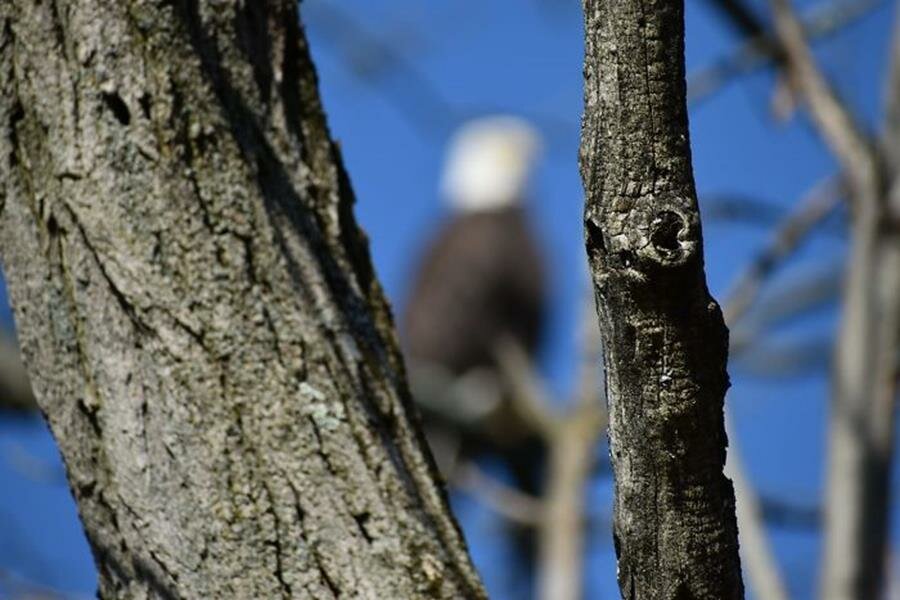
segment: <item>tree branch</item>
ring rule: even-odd
[[[732,286],[731,291],[726,294],[723,311],[726,323],[731,327],[743,316],[755,301],[766,278],[787,258],[796,250],[797,246],[807,238],[809,233],[827,217],[836,208],[843,196],[844,191],[838,178],[831,177],[817,184],[801,201],[796,210],[778,226],[771,236],[768,244],[754,256],[750,264]]]
[[[789,74],[793,83],[803,96],[820,133],[831,148],[840,164],[850,185],[865,193],[874,203],[877,199],[871,198],[872,192],[878,185],[878,164],[873,145],[845,105],[841,102],[821,71],[816,64],[806,40],[806,36],[789,0],[771,0],[776,36],[783,50]]]
[[[523,422],[545,439],[549,444],[558,433],[559,420],[553,409],[549,396],[542,386],[524,348],[513,340],[509,338],[499,341],[494,354],[504,380],[511,389],[510,403]]]
[[[728,55],[708,66],[694,71],[688,75],[688,103],[692,106],[710,97],[735,77],[752,72],[765,66],[772,60],[779,69],[785,67],[785,58],[778,41],[771,32],[761,26],[758,20],[752,28],[745,24],[746,18],[740,18],[738,29],[746,34],[746,39]],[[803,18],[803,29],[808,39],[825,39],[865,15],[880,4],[880,0],[841,0],[812,8]],[[746,8],[736,12],[729,10],[723,11],[727,18],[735,18],[737,13],[748,14]],[[724,2],[715,0],[711,3],[717,7],[738,4],[735,0]]]
[[[618,557],[618,582],[624,598],[685,598],[733,600],[743,597],[732,486],[723,473],[726,441],[722,409],[726,388],[727,332],[718,306],[709,295],[704,272],[699,217],[690,159],[684,76],[683,3],[677,0],[650,3],[638,0],[585,0],[585,111],[582,130],[581,173],[586,194],[585,235],[603,341],[610,423],[610,450],[615,476],[614,540]]]
[[[472,462],[465,462],[455,466],[452,471],[450,480],[455,487],[469,494],[506,519],[521,526],[530,527],[537,527],[544,519],[545,509],[542,501],[503,483],[487,475]]]
[[[841,320],[835,350],[829,435],[825,517],[824,554],[820,582],[823,600],[863,600],[880,597],[883,591],[891,504],[891,476],[894,459],[894,438],[897,391],[897,349],[900,344],[900,226],[900,165],[896,151],[898,143],[896,89],[888,99],[884,137],[883,180],[871,189],[858,189],[851,227],[851,238]],[[889,79],[894,85],[900,59],[900,23],[899,19],[895,28]]]
[[[723,311],[727,325],[732,326],[743,316],[756,300],[766,278],[796,250],[799,245],[819,223],[832,212],[842,197],[840,182],[835,178],[830,178],[816,185],[801,202],[799,207],[776,229],[767,245],[757,254],[726,296]],[[734,481],[737,506],[737,517],[741,543],[741,552],[754,589],[759,597],[774,600],[787,599],[787,592],[767,538],[760,504],[752,485],[745,473],[733,427],[729,427],[730,446],[725,471]]]

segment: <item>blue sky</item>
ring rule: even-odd
[[[531,202],[535,224],[547,251],[555,290],[551,325],[541,367],[550,387],[561,397],[572,387],[577,363],[576,326],[587,285],[580,218],[582,195],[576,160],[581,102],[581,20],[579,2],[567,0],[422,1],[307,0],[303,6],[332,132],[340,142],[358,198],[357,215],[370,238],[377,271],[396,309],[403,306],[407,280],[418,251],[445,214],[436,191],[447,136],[464,117],[500,111],[531,117],[546,137],[547,148],[535,181]],[[690,112],[695,175],[701,199],[719,194],[753,197],[787,209],[816,182],[834,172],[834,163],[801,113],[784,123],[775,119],[770,109],[774,79],[770,71],[761,71],[730,84]],[[95,585],[91,563],[50,437],[39,422],[0,418],[0,486],[15,493],[0,494],[0,568],[72,593],[91,594]],[[762,377],[734,363],[729,401],[736,422],[737,436],[753,482],[762,492],[801,504],[816,505],[822,488],[824,430],[828,387],[824,368],[789,377]],[[885,2],[816,50],[842,94],[869,126],[877,126],[893,8]],[[704,221],[707,272],[713,293],[721,299],[745,263],[768,238],[764,226]],[[491,543],[500,524],[465,498],[457,503],[477,561],[495,598],[516,598],[517,580],[497,567],[504,550]],[[687,0],[687,72],[709,64],[734,47],[737,38],[704,0]],[[819,544],[813,533],[774,529],[776,551],[795,599],[812,598]],[[840,234],[818,235],[771,281],[771,294],[815,269],[840,266],[843,244]],[[617,597],[609,531],[602,522],[592,537],[588,566],[591,598]],[[829,334],[837,310],[832,304],[788,324],[768,337],[774,345]],[[589,490],[594,512],[601,522],[610,514],[610,480],[602,479]],[[386,41],[403,66],[381,60],[366,39]],[[46,467],[38,481],[23,475],[21,461],[34,459]],[[755,3],[762,15],[766,5]]]

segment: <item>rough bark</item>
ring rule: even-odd
[[[388,308],[373,272],[365,239],[353,220],[351,191],[337,149],[328,134],[295,1],[14,0],[0,3],[0,183],[0,247],[19,333],[35,392],[65,459],[69,480],[97,563],[101,598],[477,598],[485,596],[415,426]]]
[[[710,296],[705,281],[700,223],[692,174],[685,99],[683,40],[683,3],[679,0],[584,0],[586,31],[585,90],[581,167],[586,196],[585,222],[587,247],[603,339],[610,422],[610,449],[615,475],[614,539],[618,557],[618,578],[623,597],[630,599],[734,599],[743,597],[732,484],[723,474],[727,441],[723,421],[723,402],[728,383],[726,368],[728,337],[719,306]]]

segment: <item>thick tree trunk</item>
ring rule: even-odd
[[[0,3],[0,158],[2,255],[24,353],[38,400],[59,444],[99,570],[102,598],[452,598],[485,596],[410,415],[408,392],[387,305],[371,268],[367,245],[352,216],[352,194],[326,127],[294,0],[226,1],[13,0]]]
[[[727,333],[718,304],[709,295],[705,280],[701,231],[691,166],[685,98],[683,43],[683,3],[679,0],[585,0],[586,31],[585,94],[581,165],[586,197],[586,241],[603,337],[610,421],[610,446],[616,482],[614,530],[620,589],[626,599],[734,599],[743,597],[732,484],[723,474],[726,443],[722,404],[729,380],[726,373]]]

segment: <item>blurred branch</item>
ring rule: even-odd
[[[732,330],[732,338],[735,346],[747,346],[762,330],[770,330],[790,323],[794,320],[800,318],[821,307],[834,304],[839,300],[844,279],[843,262],[830,261],[824,267],[808,268],[791,276],[788,281],[767,294],[748,314],[737,322]]]
[[[761,68],[773,61],[779,68],[784,66],[784,56],[777,41],[771,32],[767,31],[761,21],[741,3],[735,0],[711,0],[711,4],[723,13],[747,39],[728,55],[709,66],[693,71],[688,78],[688,100],[690,104],[696,104],[711,96],[735,78]],[[802,28],[809,39],[821,39],[826,38],[863,16],[881,4],[881,0],[841,0],[813,8],[803,19]]]
[[[743,350],[733,363],[742,372],[764,378],[795,377],[825,372],[830,363],[834,341],[832,333],[826,333],[798,339],[783,340],[760,340]]]
[[[498,348],[498,361],[503,375],[513,392],[513,401],[522,417],[543,435],[549,449],[547,480],[543,501],[544,511],[537,525],[539,544],[539,598],[546,600],[579,600],[582,596],[585,523],[585,488],[592,472],[595,451],[606,424],[606,410],[599,391],[602,386],[599,375],[600,337],[591,305],[581,329],[583,340],[583,364],[574,404],[564,415],[553,409],[550,398],[537,381],[534,370],[522,348],[508,341]]]
[[[723,310],[726,322],[731,327],[742,318],[758,297],[764,281],[781,263],[793,253],[815,227],[821,223],[838,205],[844,193],[839,177],[831,177],[813,186],[812,190],[801,200],[799,207],[784,220],[776,229],[769,242],[752,260],[744,272],[737,280],[726,297]]]
[[[90,597],[63,592],[51,587],[30,581],[5,568],[0,567],[0,597],[12,600],[85,600]]]
[[[535,527],[541,522],[544,512],[544,506],[541,500],[533,497],[486,474],[473,463],[467,461],[456,466],[452,471],[451,480],[454,486],[476,498],[485,505],[511,522],[524,526]]]
[[[830,178],[815,186],[801,202],[799,207],[778,226],[767,245],[757,254],[726,296],[722,309],[726,322],[730,328],[744,316],[758,298],[764,281],[795,251],[810,232],[837,206],[842,194],[839,178]],[[738,528],[740,533],[741,549],[750,578],[760,598],[786,599],[786,589],[768,541],[760,502],[744,470],[735,434],[730,422],[726,404],[726,421],[729,425],[730,446],[727,457],[726,472],[734,481],[737,505]]]
[[[547,492],[545,497],[546,515],[539,527],[539,597],[543,600],[579,600],[583,595],[583,577],[585,514],[585,489],[592,469],[594,454],[602,428],[591,411],[580,408],[563,420],[550,449]]]
[[[594,298],[589,294],[585,294],[585,301],[582,311],[582,322],[578,332],[581,338],[581,365],[576,392],[575,405],[581,409],[595,411],[591,418],[598,420],[596,427],[604,429],[608,418],[605,401],[605,382],[602,376],[604,372],[602,366],[603,353],[601,332],[597,324]]]
[[[822,512],[820,507],[814,505],[804,506],[769,497],[759,496],[757,505],[764,522],[770,525],[787,529],[816,530],[822,526]]]
[[[785,211],[780,205],[748,196],[732,194],[704,194],[700,200],[702,214],[704,222],[711,221],[737,222],[768,227],[780,222],[784,217]]]
[[[65,469],[62,465],[43,460],[33,455],[23,445],[9,440],[2,446],[2,454],[7,463],[14,469],[24,476],[33,481],[43,483],[57,485],[67,485]]]
[[[500,341],[495,354],[502,378],[511,387],[511,405],[522,420],[533,430],[550,443],[558,434],[559,418],[554,414],[548,395],[541,385],[526,352],[517,342],[509,337]]]
[[[791,82],[804,98],[812,117],[820,133],[835,154],[849,183],[867,200],[874,202],[875,198],[869,197],[877,187],[878,163],[872,144],[845,104],[841,102],[815,62],[802,25],[796,15],[789,0],[771,0],[776,39],[781,48]]]
[[[544,600],[577,600],[582,597],[585,523],[585,489],[594,465],[594,456],[601,436],[607,425],[607,417],[601,372],[602,342],[595,314],[593,297],[583,309],[582,323],[579,332],[582,338],[581,360],[582,364],[573,408],[561,418],[551,441],[546,499],[547,514],[540,527],[540,573],[538,597]]]
[[[727,17],[727,21],[741,34],[749,38],[762,38],[766,33],[766,29],[762,19],[758,17],[750,7],[741,0],[707,0],[710,5],[722,13]],[[772,48],[773,54],[780,57],[777,46]]]
[[[883,141],[885,153],[873,159],[871,182],[861,181],[856,184],[847,275],[843,301],[843,311],[835,346],[829,430],[824,545],[820,587],[823,600],[865,600],[882,596],[885,585],[885,560],[888,547],[891,506],[890,485],[895,448],[895,427],[897,392],[896,368],[900,331],[900,157],[896,156],[900,143],[900,102],[897,89],[889,92]],[[894,41],[891,46],[889,83],[897,86],[900,56],[900,15],[895,15]]]

